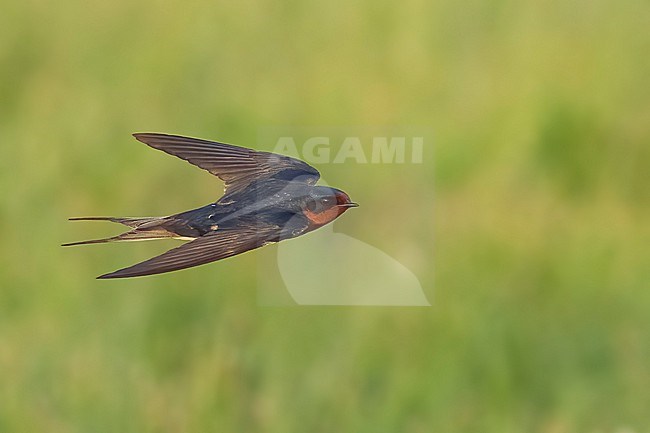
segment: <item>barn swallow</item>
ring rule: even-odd
[[[136,133],[133,137],[149,146],[175,156],[211,173],[225,182],[224,195],[215,202],[199,208],[163,217],[92,217],[70,218],[70,220],[98,220],[114,222],[127,226],[132,229],[115,237],[62,244],[66,246],[121,241],[132,241],[173,238],[189,241],[160,255],[126,268],[102,275],[97,279],[123,278],[158,274],[193,267],[227,258],[279,241],[297,237],[330,223],[350,208],[358,206],[347,194],[339,189],[315,185],[321,174],[313,167],[295,158],[218,142],[180,136],[154,133]]]

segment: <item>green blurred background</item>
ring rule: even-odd
[[[0,19],[0,229],[0,431],[5,432],[613,432],[650,430],[650,169],[650,7],[646,1],[361,1],[341,2],[70,1],[60,2],[2,0]],[[139,131],[180,133],[256,147],[261,128],[292,126],[423,126],[435,131],[421,165],[319,165],[329,183],[343,188],[364,206],[342,217],[334,227],[398,258],[419,276],[432,308],[264,307],[258,303],[256,263],[265,250],[189,271],[125,281],[95,281],[94,277],[168,249],[173,242],[62,249],[59,243],[117,233],[117,226],[66,222],[66,217],[86,215],[163,215],[208,203],[219,195],[222,186],[204,172],[134,141],[128,134]]]

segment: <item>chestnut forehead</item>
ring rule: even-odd
[[[338,203],[345,203],[349,201],[350,201],[349,196],[345,193],[341,191],[337,191],[335,194],[335,196],[337,200]]]

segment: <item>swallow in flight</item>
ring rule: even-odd
[[[299,236],[332,222],[349,208],[358,206],[347,194],[339,189],[315,185],[321,175],[317,170],[303,161],[290,157],[228,144],[187,137],[154,133],[137,133],[133,137],[149,146],[182,159],[219,177],[225,184],[225,194],[215,202],[199,208],[164,217],[91,217],[71,218],[71,220],[98,220],[115,222],[130,227],[129,231],[114,237],[63,244],[65,246],[122,241],[134,241],[167,238],[175,238],[189,241],[160,255],[132,266],[99,276],[98,279],[122,278],[158,274],[188,268],[231,257],[268,244]]]

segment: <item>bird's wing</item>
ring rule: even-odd
[[[253,227],[239,229],[217,230],[168,251],[158,256],[126,268],[110,273],[99,276],[97,279],[123,278],[149,275],[163,273],[192,267],[227,258],[262,246],[276,239],[279,227],[270,225],[261,228]]]
[[[312,185],[318,181],[320,174],[317,170],[308,164],[297,159],[272,153],[254,150],[228,144],[181,136],[153,133],[137,133],[133,136],[138,140],[154,148],[180,158],[217,176],[225,182],[225,193],[229,194],[244,188],[256,179],[272,178],[299,181]]]

